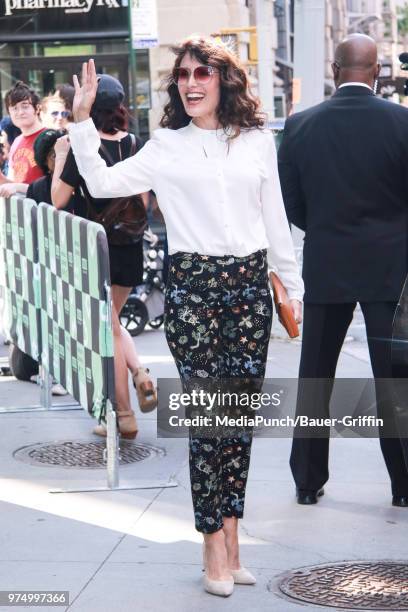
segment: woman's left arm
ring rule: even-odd
[[[270,269],[277,269],[278,274],[288,293],[289,300],[303,301],[304,288],[303,281],[300,275],[298,265],[296,261],[293,243],[288,220],[286,214],[280,186],[278,170],[276,149],[273,134],[269,132],[265,134],[268,141],[265,151],[266,176],[261,187],[261,196],[262,212],[268,241],[270,246],[268,250],[268,264]]]

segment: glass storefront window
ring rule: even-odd
[[[95,41],[90,41],[84,40],[80,42],[57,41],[37,42],[17,42],[0,44],[0,57],[7,57],[11,56],[15,57],[52,56],[74,56],[101,53],[128,53],[128,39],[120,38],[122,39],[103,39]],[[146,52],[137,50],[137,54]]]
[[[50,57],[80,56],[84,56],[87,55],[91,56],[96,54],[96,45],[92,44],[73,45],[59,44],[47,45],[43,45],[41,51],[43,56]]]
[[[129,104],[130,78],[129,72],[128,41],[124,38],[110,40],[84,41],[73,43],[64,42],[8,43],[0,45],[0,86],[1,100],[3,101],[5,92],[12,87],[17,80],[21,80],[30,84],[42,97],[54,92],[57,85],[63,83],[72,83],[72,74],[80,74],[82,61],[86,60],[90,57],[94,57],[98,72],[110,74],[121,81],[127,95],[126,103]],[[139,120],[141,135],[144,139],[148,138],[148,112],[151,106],[149,55],[148,50],[136,50],[137,76],[137,103],[139,111]],[[5,114],[4,102],[0,107],[0,117]]]

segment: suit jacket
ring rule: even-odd
[[[408,253],[407,246],[408,214],[408,109],[376,97],[371,90],[362,86],[347,86],[338,90],[330,100],[287,118],[278,157],[281,187],[289,221],[305,231],[303,266],[303,276],[305,283],[305,301],[317,303],[339,303],[359,301],[394,301],[398,299],[407,273]]]

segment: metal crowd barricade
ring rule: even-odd
[[[14,196],[9,200],[0,199],[0,247],[2,255],[0,259],[0,284],[3,290],[3,329],[8,339],[13,344],[40,364],[40,404],[18,408],[0,408],[0,412],[18,412],[69,409],[82,409],[78,404],[52,405],[51,390],[51,379],[41,365],[40,354],[40,290],[38,256],[37,207],[35,201],[22,197]]]
[[[55,489],[53,493],[123,489],[162,488],[176,486],[172,481],[119,486],[119,445],[115,411],[113,345],[109,257],[106,235],[102,226],[56,209],[45,203],[38,204],[31,200],[15,196],[8,200],[0,199],[0,284],[4,292],[4,330],[12,342],[40,363],[43,383],[42,395],[43,405],[37,409],[48,410],[52,409],[50,392],[52,376],[80,403],[75,407],[87,409],[93,418],[107,422],[107,445],[105,453],[107,464],[107,487],[95,487],[83,489]],[[32,410],[36,407],[11,410],[13,411]],[[64,404],[59,409],[70,407]]]
[[[8,202],[0,197],[0,244],[1,254],[0,271],[1,275],[0,282],[3,288],[3,324],[4,330],[10,340],[24,352],[28,354],[38,362],[39,356],[39,323],[38,316],[39,296],[36,290],[37,256],[36,207],[34,202],[13,197]]]
[[[83,407],[87,407],[92,416],[99,419],[106,415],[106,401],[114,402],[113,341],[110,314],[110,280],[108,250],[105,233],[100,225],[56,209],[46,204],[40,204],[37,209],[38,253],[40,297],[39,301],[41,342],[41,362],[46,371],[56,379]]]
[[[109,260],[107,240],[102,226],[41,203],[37,208],[38,264],[41,360],[44,370],[61,384],[93,417],[107,422],[107,451],[108,489],[118,488],[119,451],[116,426],[116,416],[113,410],[114,394],[113,339],[112,331]],[[65,489],[52,492],[76,492],[84,489]]]

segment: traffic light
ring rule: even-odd
[[[257,33],[256,31],[254,32],[250,32],[249,48],[248,52],[249,58],[250,61],[254,61],[257,62],[258,60],[258,48]]]
[[[255,26],[247,26],[249,27],[229,28],[222,28],[217,32],[212,34],[212,37],[216,40],[228,43],[231,48],[233,48],[237,55],[242,53],[241,46],[245,45],[247,48],[244,61],[254,64],[258,63],[258,55],[257,32]]]

